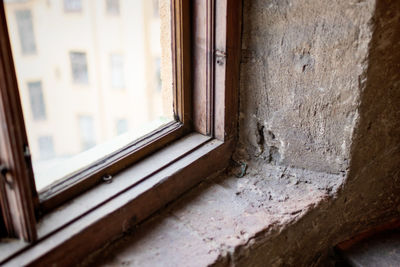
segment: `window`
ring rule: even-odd
[[[152,0],[153,4],[152,2],[153,6],[153,15],[155,18],[159,18],[159,0]]]
[[[15,14],[16,16],[20,41],[22,52],[24,54],[32,54],[36,53],[36,48],[35,39],[32,20],[32,15],[30,10],[16,10]]]
[[[42,89],[42,84],[39,80],[38,82],[29,82],[28,85],[30,103],[32,115],[35,121],[36,120],[42,120],[46,119],[46,112]]]
[[[83,151],[87,150],[95,146],[96,142],[94,126],[94,121],[92,117],[90,116],[79,116],[79,120],[78,118],[79,124],[80,134],[81,138],[82,150]]]
[[[119,135],[127,132],[128,130],[128,121],[125,119],[119,119],[118,121],[117,119],[116,125],[116,129],[117,135]]]
[[[108,18],[104,11],[104,1],[88,0],[84,2],[90,4],[90,10],[82,16],[72,16],[62,13],[56,8],[50,8],[39,1],[25,3],[42,16],[33,21],[38,29],[46,29],[45,33],[38,36],[38,44],[45,53],[39,53],[35,59],[20,56],[18,51],[14,52],[18,82],[22,84],[33,76],[42,78],[41,93],[37,91],[39,84],[32,85],[32,106],[23,106],[25,112],[26,132],[31,143],[36,142],[40,134],[50,132],[57,148],[47,168],[41,159],[39,147],[35,145],[30,148],[36,188],[41,192],[48,186],[54,186],[58,182],[87,179],[76,175],[128,146],[132,146],[140,138],[169,123],[179,128],[173,117],[173,82],[165,83],[163,94],[154,94],[155,81],[160,81],[160,71],[156,71],[152,61],[161,54],[160,31],[161,20],[154,20],[150,2],[141,0],[126,1],[131,12],[121,15],[121,20],[115,21]],[[165,74],[172,78],[172,69],[171,42],[167,41],[163,49],[169,53],[165,58],[169,64],[164,69]],[[125,127],[121,122],[117,133],[114,118],[124,118],[130,122],[130,133],[123,136],[119,134]],[[35,123],[29,111],[35,109],[35,118],[43,120],[45,114],[48,119],[42,123]],[[171,27],[164,27],[163,34],[171,37]],[[8,25],[11,35],[16,27],[11,19]],[[11,11],[18,6],[15,2],[10,2],[6,5]],[[27,99],[27,93],[21,92],[22,99]],[[123,93],[113,89],[124,89]],[[146,45],[155,41],[151,47]],[[80,90],[82,85],[87,90]],[[170,107],[162,110],[161,106]],[[27,100],[21,103],[26,105]]]
[[[82,9],[82,4],[81,0],[64,0],[64,10],[67,12],[80,12]]]
[[[32,167],[34,156],[29,148],[28,135],[33,132],[24,121],[30,119],[23,116],[18,87],[25,72],[18,72],[21,68],[30,66],[17,61],[22,57],[12,57],[12,45],[5,26],[7,11],[16,8],[15,3],[0,3],[0,38],[0,50],[9,56],[0,58],[0,118],[5,127],[0,128],[0,160],[7,168],[1,173],[5,178],[0,180],[0,197],[4,229],[0,230],[8,235],[31,241],[41,241],[30,245],[21,242],[11,248],[14,253],[5,260],[0,260],[0,264],[18,259],[19,265],[40,264],[44,258],[51,264],[53,260],[63,258],[66,265],[75,263],[92,249],[109,240],[132,223],[137,223],[212,173],[226,167],[233,149],[235,137],[237,109],[237,89],[240,43],[240,1],[229,0],[215,6],[212,0],[199,1],[194,4],[187,0],[160,0],[161,23],[167,23],[157,31],[153,19],[152,1],[142,0],[138,9],[132,8],[127,12],[136,25],[145,25],[146,31],[139,35],[134,32],[112,47],[104,44],[115,39],[123,27],[118,26],[118,30],[105,33],[106,27],[94,34],[82,34],[86,29],[94,30],[83,23],[77,32],[76,28],[62,31],[58,28],[51,32],[50,58],[38,60],[47,66],[55,58],[60,61],[70,52],[57,51],[66,44],[61,37],[74,42],[70,51],[82,50],[91,55],[104,46],[108,49],[105,53],[88,57],[83,52],[71,52],[66,67],[60,69],[72,70],[73,81],[86,81],[91,90],[72,90],[68,82],[42,89],[46,94],[47,107],[47,112],[54,110],[58,112],[51,134],[52,141],[43,141],[42,148],[50,152],[51,143],[56,144],[55,155],[64,146],[65,152],[73,155],[63,168],[74,166],[73,171],[48,185],[43,191],[38,192],[35,187],[35,178]],[[166,114],[167,120],[158,119],[164,114],[157,114],[152,106],[144,106],[143,97],[154,93],[154,60],[160,53],[146,46],[151,36],[158,34],[160,30],[168,33],[161,36],[161,55],[162,89],[170,87],[173,94],[169,95],[162,91],[162,99],[170,99],[173,106],[173,114]],[[108,89],[109,69],[109,51],[124,51],[125,85],[133,87],[123,94]],[[116,132],[124,130],[124,121],[118,126],[112,118],[122,118],[129,121],[129,132],[115,137]],[[49,246],[21,260],[20,255],[45,243]],[[95,0],[89,0],[97,11],[92,13],[99,14],[104,6]],[[76,248],[73,257],[63,257],[65,249]],[[153,118],[146,127],[132,120]],[[80,42],[90,39],[96,46],[95,50]],[[70,141],[76,137],[80,139],[80,146]],[[118,47],[127,42],[131,50]],[[57,96],[52,102],[47,99],[53,93]],[[90,148],[86,152],[75,154],[77,150]],[[88,64],[92,82],[88,84]],[[131,135],[131,131],[139,129],[139,134]],[[110,133],[113,138],[100,140]],[[149,17],[153,20],[145,22],[141,20]],[[40,19],[56,18],[51,16],[44,16]],[[46,78],[41,86],[48,86]],[[55,133],[61,129],[61,138]],[[87,240],[96,241],[88,246]],[[10,35],[14,32],[9,23]],[[40,65],[32,71],[44,68]],[[54,45],[55,40],[63,45]],[[130,102],[127,96],[137,101]],[[145,56],[148,60],[138,61]],[[85,161],[83,166],[75,167]],[[123,112],[131,114],[129,118]],[[217,27],[221,33],[216,34]],[[14,70],[15,61],[17,76]]]
[[[155,69],[156,78],[155,76],[156,84],[156,91],[161,92],[162,87],[161,72],[161,63],[160,58],[156,58],[154,62],[156,71]]]
[[[123,56],[122,56],[118,54],[112,54],[110,57],[110,66],[111,82],[111,86],[114,88],[123,88],[125,87],[124,68]]]
[[[88,73],[87,64],[86,53],[80,52],[70,52],[70,57],[72,72],[73,81],[76,83],[83,84],[87,84],[88,82]]]
[[[40,136],[38,140],[38,142],[40,154],[41,159],[44,160],[51,159],[54,155],[54,147],[53,140],[51,136]]]
[[[119,15],[120,11],[120,4],[119,0],[106,0],[106,9],[108,14],[117,15]]]

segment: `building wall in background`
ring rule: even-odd
[[[57,157],[68,157],[92,146],[108,140],[121,133],[122,120],[124,130],[134,131],[147,122],[165,118],[163,106],[173,106],[162,95],[160,75],[161,60],[160,37],[160,20],[157,1],[137,0],[98,1],[94,0],[69,1],[47,0],[38,0],[16,1],[5,1],[7,17],[18,81],[30,146],[34,161],[45,159],[52,153]],[[166,85],[163,90],[172,90],[170,85]],[[40,145],[44,140],[50,141],[47,145]]]

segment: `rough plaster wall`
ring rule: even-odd
[[[374,0],[361,1],[303,0],[244,0],[244,24],[242,44],[240,141],[244,149],[251,157],[260,157],[279,164],[333,173],[347,169],[352,133],[357,117],[357,107],[359,103],[360,84],[363,80],[367,66],[368,46],[371,34],[370,20],[373,14]]]
[[[328,172],[335,172],[347,169],[347,176],[338,193],[322,202],[310,212],[293,224],[282,227],[274,232],[261,233],[254,244],[238,250],[236,266],[267,266],[320,264],[327,251],[336,244],[367,228],[400,215],[400,1],[394,0],[358,1],[245,1],[242,74],[241,79],[241,154],[248,153],[247,158],[259,159],[260,143],[267,147],[273,145],[284,155],[279,163],[286,164]],[[257,126],[263,128],[265,141],[260,141]],[[272,144],[266,130],[274,133],[276,141]],[[305,72],[298,64],[305,66]]]

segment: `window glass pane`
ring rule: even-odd
[[[53,140],[51,136],[41,136],[38,138],[38,142],[39,148],[40,158],[44,160],[50,159],[54,157],[54,149]]]
[[[95,146],[96,145],[95,134],[93,117],[89,116],[79,116],[79,126],[81,142],[81,146],[82,146],[81,150],[86,150],[91,148]]]
[[[161,91],[162,82],[161,77],[161,63],[160,58],[156,58],[154,62],[155,64],[155,73],[156,87],[157,91]]]
[[[81,11],[82,7],[82,5],[81,0],[64,0],[64,10],[68,12],[77,12]]]
[[[122,88],[125,86],[124,81],[124,61],[123,63],[124,57],[118,54],[112,54],[110,58],[110,66],[111,82],[111,86],[114,88]]]
[[[119,119],[118,121],[117,119],[116,126],[116,131],[117,135],[123,134],[124,133],[128,131],[128,121],[125,119]]]
[[[154,8],[153,9],[153,15],[156,19],[159,15],[159,5],[160,7],[159,1],[161,0],[152,0],[153,2],[153,4],[152,4]],[[165,1],[160,1],[163,2],[167,2]],[[162,6],[162,3],[161,4]]]
[[[121,12],[120,11],[119,0],[106,0],[106,5],[107,13],[117,15]]]
[[[39,191],[52,183],[62,179],[68,179],[72,175],[135,141],[140,137],[173,120],[173,107],[170,4],[170,0],[87,0],[83,1],[73,0],[54,1],[42,0],[9,0],[4,2],[24,115],[34,170],[36,184]],[[112,17],[108,14],[119,14]]]

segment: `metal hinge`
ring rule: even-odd
[[[216,61],[218,65],[223,65],[225,61],[226,57],[226,52],[224,51],[219,50],[215,50]]]

